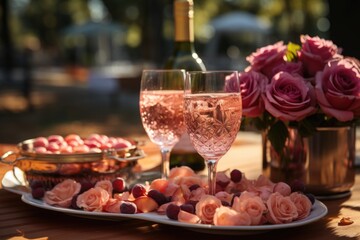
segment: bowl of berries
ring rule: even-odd
[[[40,182],[47,189],[51,189],[52,187],[65,179],[71,178],[77,181],[84,181],[92,183],[102,180],[120,177],[126,179],[129,183],[135,180],[137,175],[142,170],[137,161],[145,156],[144,152],[139,148],[138,144],[135,140],[118,137],[111,137],[106,135],[92,134],[86,137],[81,137],[76,134],[70,134],[66,136],[56,135],[52,135],[45,137],[41,136],[34,138],[25,140],[17,144],[17,151],[11,151],[7,152],[0,158],[0,162],[9,164],[21,170],[24,174],[26,180],[29,185]]]

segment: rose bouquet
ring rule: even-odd
[[[360,117],[360,65],[357,59],[341,55],[341,50],[331,41],[306,35],[300,36],[301,46],[293,43],[285,45],[282,41],[261,48],[246,58],[251,65],[239,74],[243,104],[243,114],[246,122],[251,122],[260,130],[266,131],[268,139],[276,151],[280,154],[289,135],[288,127],[293,127],[297,129],[301,136],[306,137],[311,135],[319,127],[349,126],[355,123]]]

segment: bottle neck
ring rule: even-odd
[[[194,40],[194,31],[193,16],[194,14],[193,9],[193,5],[192,0],[186,0],[188,1],[181,0],[177,0],[174,4],[174,10],[175,32],[175,44],[180,43],[188,43],[193,46]]]
[[[175,41],[174,48],[175,52],[180,53],[178,52],[189,53],[193,53],[195,52],[194,43],[189,41]]]

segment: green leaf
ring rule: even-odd
[[[286,139],[288,138],[288,131],[287,127],[284,122],[280,121],[278,121],[273,125],[271,126],[268,132],[268,138],[276,152],[280,154],[282,151],[284,147]]]
[[[289,62],[293,61],[297,59],[297,50],[298,52],[301,48],[301,46],[297,44],[290,42],[289,42],[287,46],[286,56],[286,60]]]
[[[298,128],[299,132],[302,137],[308,137],[312,135],[316,130],[316,126],[314,126],[314,121],[309,120],[309,119],[306,118],[300,122]]]

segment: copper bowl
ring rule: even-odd
[[[40,181],[45,187],[50,189],[56,184],[66,179],[70,178],[80,182],[85,180],[94,183],[100,180],[110,180],[119,177],[124,178],[129,184],[136,179],[136,175],[142,170],[137,161],[145,156],[144,152],[139,148],[137,143],[133,140],[130,147],[118,149],[108,149],[100,152],[78,153],[63,153],[59,154],[39,153],[32,151],[35,148],[33,144],[35,139],[29,139],[17,144],[18,151],[8,151],[0,158],[0,162],[8,164],[18,168],[23,171],[28,184],[31,185],[35,181]]]

